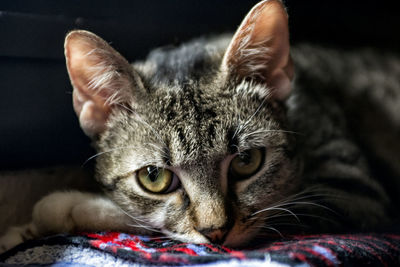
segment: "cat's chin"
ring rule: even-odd
[[[259,227],[256,227],[262,222],[260,221],[250,226],[236,222],[234,226],[232,228],[228,233],[222,245],[227,247],[236,248],[243,248],[248,247],[255,238],[257,236]]]
[[[222,245],[226,247],[235,248],[244,248],[249,246],[251,242],[254,238],[256,236],[255,233],[244,233],[246,234],[240,233],[234,233],[230,232],[226,238]]]

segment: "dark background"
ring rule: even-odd
[[[169,44],[176,44],[197,36],[234,31],[250,8],[259,1],[249,0],[214,0],[204,1],[184,0],[159,1],[149,0],[143,1],[129,0],[99,1],[77,0],[60,1],[48,0],[27,1],[15,0],[1,0],[0,5],[0,169],[9,169],[39,167],[60,164],[76,163],[81,164],[94,153],[89,146],[90,141],[81,131],[72,109],[71,90],[63,57],[63,40],[66,33],[73,29],[87,29],[96,33],[112,44],[118,50],[131,61],[143,58],[153,47]],[[328,46],[353,48],[366,46],[384,50],[394,50],[399,51],[400,35],[399,11],[391,1],[381,1],[285,0],[290,17],[291,43],[306,42],[320,43]]]

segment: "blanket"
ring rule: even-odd
[[[400,234],[360,234],[292,236],[281,240],[268,242],[254,249],[239,250],[211,244],[196,244],[184,243],[160,237],[151,237],[112,232],[103,232],[99,233],[84,233],[77,235],[56,235],[37,240],[32,240],[20,245],[9,251],[0,255],[0,266],[41,265],[61,266],[65,267],[76,266],[177,266],[181,265],[204,266],[303,266],[400,266]]]

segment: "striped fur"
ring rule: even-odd
[[[210,39],[199,39],[180,46],[154,50],[145,61],[135,63],[131,70],[124,59],[101,39],[89,33],[77,32],[68,35],[87,40],[94,50],[99,46],[105,51],[97,55],[96,66],[105,66],[104,75],[96,70],[97,77],[90,77],[89,87],[101,88],[102,80],[112,81],[112,85],[124,84],[120,90],[126,95],[123,105],[111,106],[106,126],[99,124],[95,145],[99,153],[97,160],[97,178],[105,187],[110,198],[141,225],[179,240],[194,242],[219,242],[229,246],[241,246],[259,236],[273,232],[278,233],[286,226],[287,230],[328,231],[350,229],[375,229],[391,222],[391,214],[397,214],[396,206],[399,190],[399,110],[400,104],[399,59],[392,55],[378,55],[370,51],[348,52],[306,45],[293,48],[291,57],[289,51],[288,17],[281,0],[263,0],[250,11],[231,40],[227,36]],[[136,171],[150,164],[171,170],[180,179],[180,188],[165,194],[152,194],[141,188],[136,177]],[[254,148],[265,151],[262,165],[252,177],[238,181],[229,175],[229,166],[235,156]],[[89,126],[97,117],[88,112],[80,115]],[[81,82],[77,89],[88,93],[88,97],[97,100]],[[85,104],[92,104],[93,110],[101,112],[103,106],[81,101]],[[292,57],[297,69],[294,82]]]
[[[287,15],[280,0],[263,0],[251,10],[232,39],[228,36],[198,39],[180,46],[156,49],[143,61],[131,65],[102,39],[87,31],[72,31],[66,38],[67,65],[74,89],[74,106],[83,130],[93,139],[97,152],[96,176],[109,198],[79,192],[55,193],[45,198],[36,205],[32,223],[24,227],[16,228],[0,240],[0,252],[26,238],[26,230],[39,236],[52,231],[95,230],[120,230],[143,234],[162,233],[173,239],[195,243],[218,242],[228,246],[242,246],[256,238],[289,232],[317,232],[355,230],[376,230],[394,222],[398,213],[400,186],[400,80],[400,59],[394,55],[377,53],[369,50],[343,51],[308,45],[295,46],[290,57]],[[149,193],[139,183],[138,170],[150,165],[168,169],[178,176],[175,189],[162,194]],[[230,174],[230,165],[234,158],[255,147],[264,153],[260,166],[252,176],[238,181]],[[294,82],[292,57],[297,68]]]
[[[97,158],[98,179],[113,190],[108,191],[109,196],[131,215],[174,238],[186,241],[205,242],[195,229],[203,225],[213,228],[226,227],[230,231],[224,244],[234,246],[241,245],[257,236],[283,230],[304,231],[334,231],[348,229],[368,230],[389,224],[393,200],[382,183],[383,178],[373,172],[376,168],[359,137],[359,133],[354,131],[348,112],[357,107],[346,108],[352,102],[344,100],[346,95],[365,96],[356,91],[355,80],[363,68],[362,64],[352,72],[342,70],[349,62],[362,61],[364,56],[372,56],[371,52],[341,53],[324,48],[306,45],[293,48],[293,57],[297,66],[297,77],[294,90],[290,98],[282,104],[269,97],[268,88],[260,84],[249,82],[235,83],[221,82],[218,69],[223,53],[209,47],[216,43],[228,43],[223,40],[208,43],[206,39],[200,39],[173,49],[154,51],[147,60],[137,64],[137,69],[149,93],[145,103],[136,103],[134,112],[124,109],[115,110],[109,122],[108,129],[97,144],[98,151],[107,151]],[[133,175],[136,170],[148,164],[163,166],[176,172],[181,179],[182,189],[168,195],[153,195],[146,193],[134,182]],[[265,147],[267,157],[261,172],[246,181],[235,183],[226,173],[232,153],[254,147]],[[183,60],[171,65],[171,58]],[[193,50],[193,57],[185,57]],[[386,132],[397,129],[388,127]],[[389,84],[394,88],[399,85]],[[373,71],[384,71],[377,68]],[[381,155],[373,154],[373,158]]]

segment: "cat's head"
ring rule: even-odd
[[[74,88],[73,95],[74,108],[85,133],[92,138],[99,153],[97,160],[98,179],[103,183],[108,194],[120,207],[134,218],[131,224],[164,233],[172,238],[192,242],[218,242],[231,246],[240,246],[261,232],[269,213],[267,208],[286,197],[295,186],[294,174],[295,162],[292,157],[290,139],[284,130],[285,116],[281,103],[290,94],[293,69],[289,53],[289,42],[286,11],[279,0],[269,0],[257,4],[246,17],[223,54],[216,53],[214,60],[219,64],[210,63],[209,70],[197,79],[188,79],[184,82],[176,82],[172,79],[154,79],[159,73],[155,62],[146,62],[136,69],[102,39],[87,31],[73,31],[66,36],[65,50],[69,74]]]

